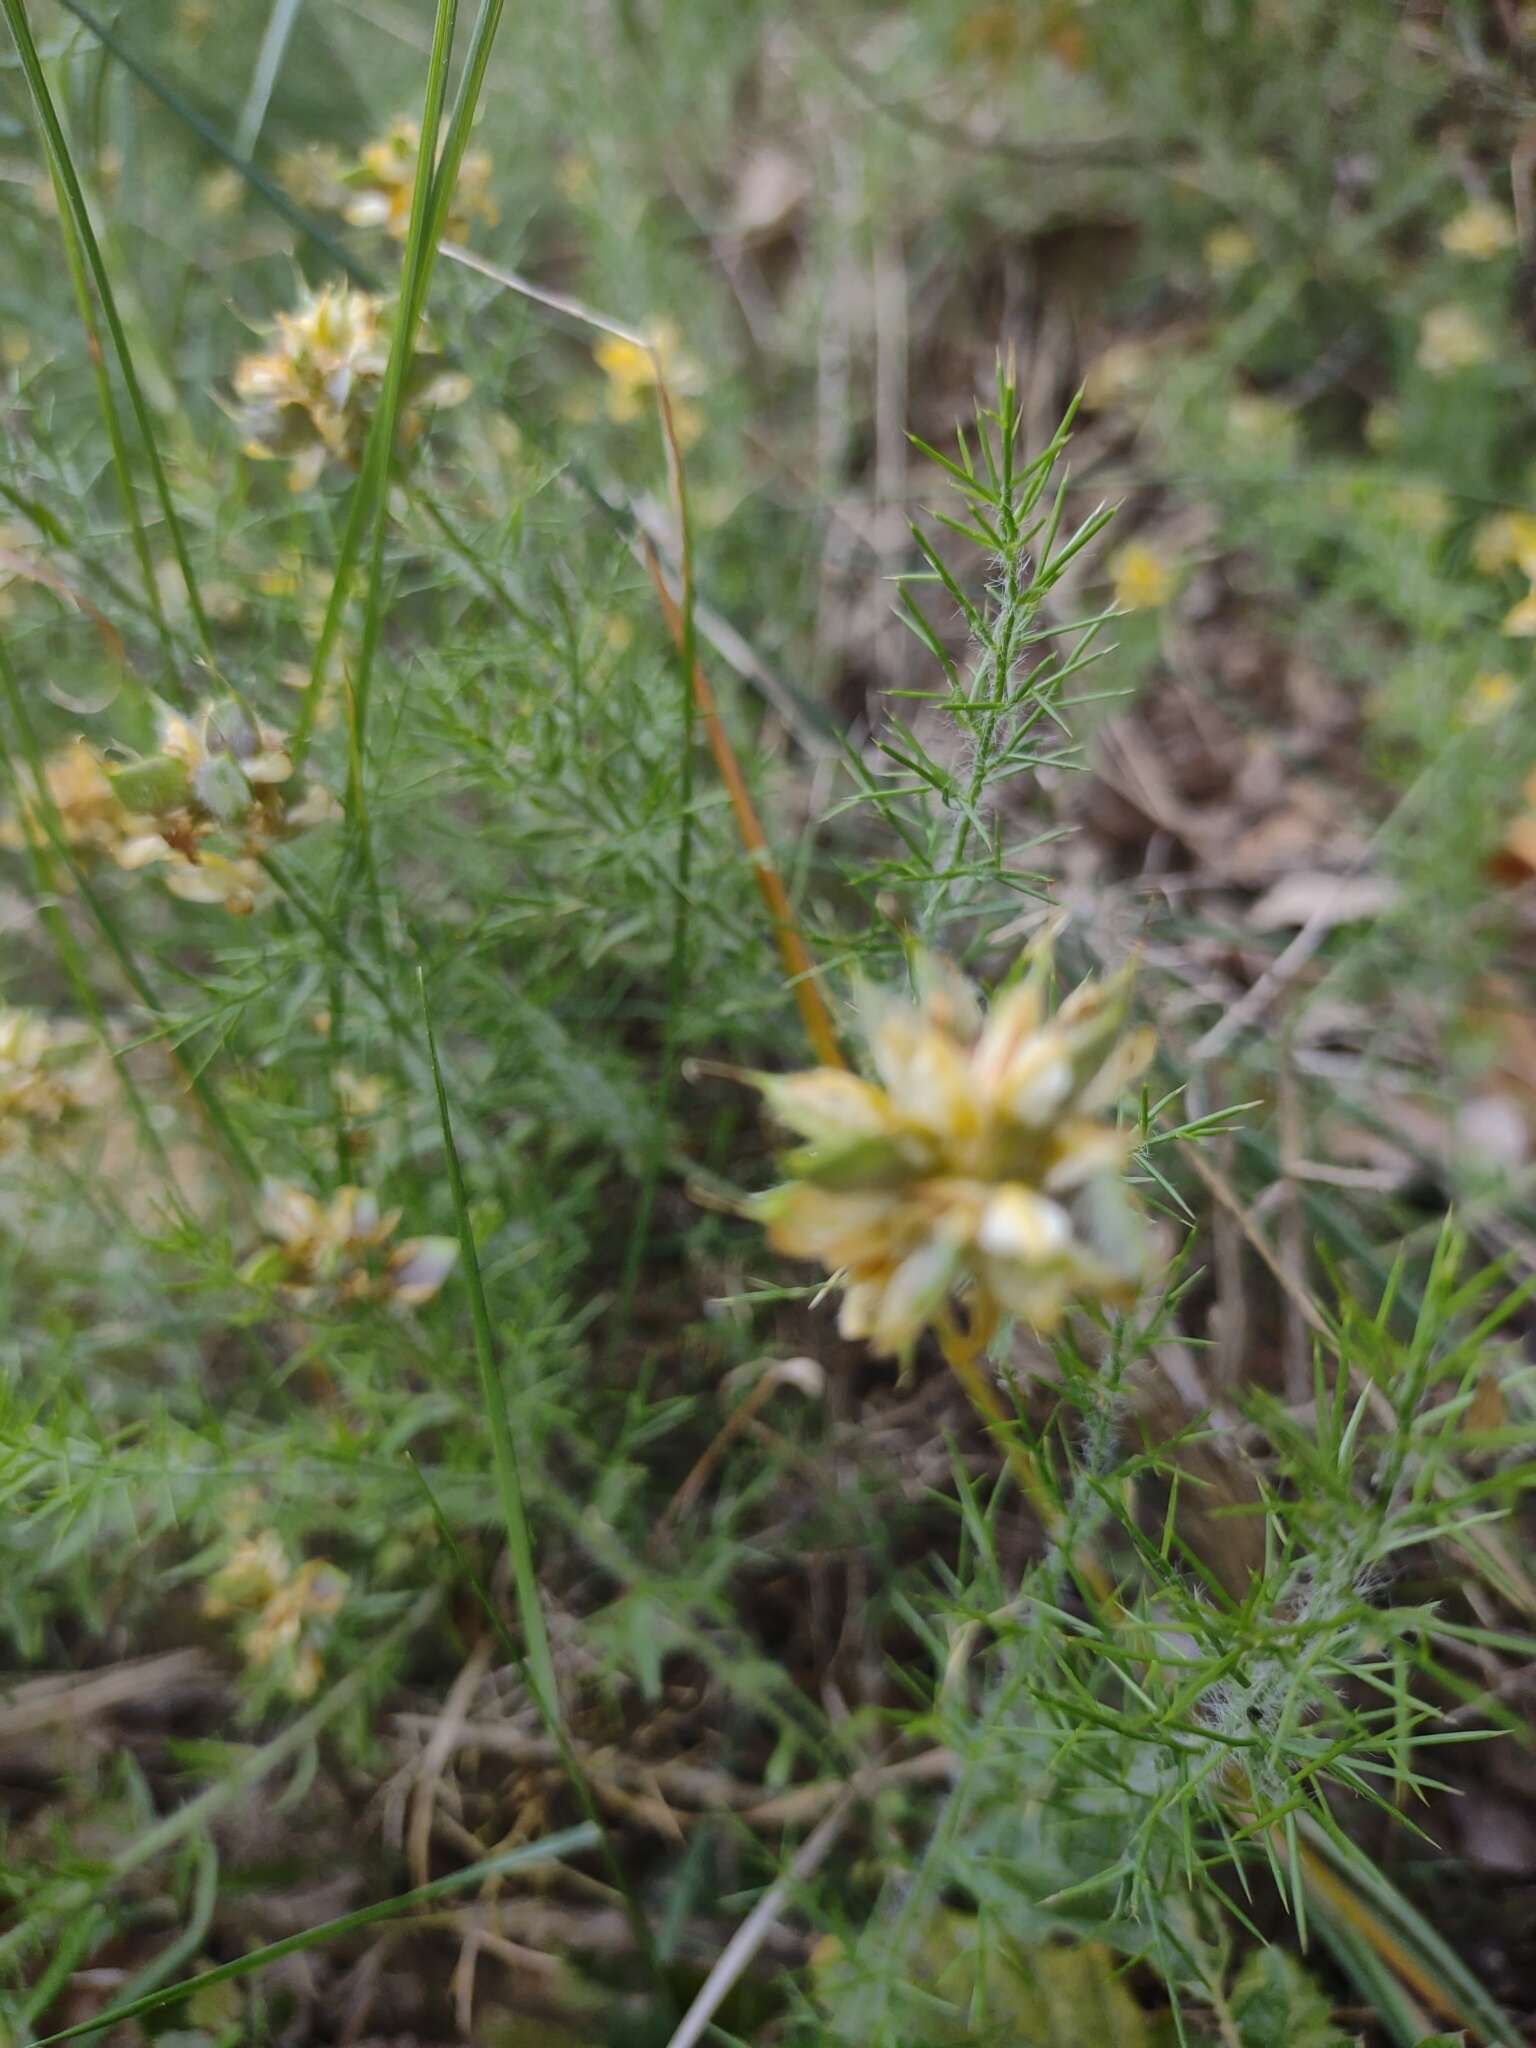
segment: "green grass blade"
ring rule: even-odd
[[[51,170],[62,185],[68,211],[83,252],[149,466],[156,497],[181,574],[199,643],[211,670],[217,670],[209,624],[156,439],[147,401],[136,371],[103,257],[27,17],[23,0],[0,0],[14,39],[47,152]]]
[[[220,1863],[218,1852],[211,1836],[202,1838],[195,1846],[196,1869],[193,1881],[190,1916],[172,1941],[139,1970],[121,1992],[122,2004],[133,2004],[156,1992],[200,1953],[218,1901]]]
[[[674,883],[674,914],[666,981],[666,1001],[653,1139],[644,1161],[609,1334],[609,1355],[615,1354],[627,1335],[650,1232],[652,1214],[668,1150],[668,1124],[681,1051],[682,1014],[690,968],[698,706],[696,689],[697,631],[690,500],[684,466],[664,385],[657,392],[678,524],[681,571],[679,611],[681,626],[676,652],[679,683],[680,728],[676,779],[679,817]]]
[[[362,474],[355,489],[373,523],[357,661],[349,698],[349,758],[345,806],[355,868],[368,869],[368,835],[365,787],[367,727],[373,673],[383,625],[385,543],[389,519],[388,487],[407,379],[414,354],[419,315],[425,300],[432,259],[433,176],[457,11],[457,0],[438,0],[427,78],[401,284],[385,375],[364,453]]]
[[[559,1695],[534,1568],[531,1536],[504,1384],[496,1361],[494,1337],[435,1038],[424,973],[419,978],[428,1047],[448,1175],[471,1310],[476,1359],[503,1522],[511,1558],[530,1688],[542,1717],[552,1726],[560,1723]]]
[[[293,1954],[305,1952],[362,1929],[398,1917],[492,1877],[502,1876],[579,1853],[593,1846],[598,1832],[587,1822],[540,1841],[524,1845],[470,1865],[411,1890],[283,1938],[173,1986],[110,2009],[95,2018],[41,2038],[34,2048],[44,2048],[96,2034],[107,2028],[177,2004],[203,1990],[244,1977]]]
[[[249,159],[255,151],[302,0],[274,0],[236,132],[234,148],[241,157]]]
[[[97,398],[107,434],[115,480],[127,520],[148,610],[160,643],[165,677],[174,696],[182,697],[172,636],[166,619],[149,540],[133,479],[128,447],[106,364],[80,243],[61,178],[50,160],[50,176],[73,294],[85,336]]]
[[[1457,2010],[1457,2021],[1500,2048],[1521,2048],[1521,2037],[1503,2011],[1426,1919],[1367,1856],[1355,1850],[1347,1855],[1342,1840],[1304,1816],[1300,1823],[1310,1846],[1372,1903],[1427,1974],[1437,1982]]]
[[[1314,1907],[1318,1936],[1347,1977],[1352,1980],[1373,2010],[1378,2025],[1402,2048],[1413,2048],[1424,2039],[1423,2024],[1427,2017],[1368,1946],[1341,1921],[1335,1919],[1324,1906]]]
[[[428,271],[441,241],[504,6],[504,0],[482,0],[433,180],[427,256]],[[418,314],[425,299],[417,302]]]

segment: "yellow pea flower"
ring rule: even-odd
[[[1132,542],[1116,551],[1109,563],[1115,605],[1121,610],[1134,611],[1162,608],[1173,595],[1176,581],[1173,566],[1165,555],[1155,547],[1146,543]]]
[[[1123,1031],[1129,996],[1127,979],[1084,984],[1050,1017],[1044,1008],[1051,949],[1036,947],[1026,973],[984,1011],[973,985],[948,961],[926,954],[917,961],[917,1003],[878,993],[865,995],[872,1080],[834,1069],[750,1077],[774,1119],[803,1141],[783,1157],[788,1179],[749,1204],[776,1250],[823,1265],[843,1291],[839,1330],[884,1355],[907,1357],[926,1327],[943,1324],[956,1301],[965,1303],[974,1327],[1007,1312],[1049,1332],[1073,1299],[1127,1303],[1146,1277],[1147,1244],[1123,1175],[1132,1137],[1106,1118],[1152,1057],[1151,1033]]]

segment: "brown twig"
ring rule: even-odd
[[[679,1486],[658,1521],[652,1541],[657,1543],[669,1530],[676,1519],[692,1506],[731,1442],[751,1424],[773,1393],[787,1384],[815,1397],[825,1390],[825,1375],[817,1362],[809,1359],[770,1360],[761,1375],[733,1410]]]
[[[48,1726],[82,1720],[165,1692],[210,1675],[210,1664],[198,1649],[185,1649],[115,1664],[104,1669],[72,1674],[47,1674],[13,1682],[0,1678],[0,1743]]]
[[[418,1762],[407,1835],[408,1862],[415,1885],[425,1885],[430,1875],[429,1860],[433,1816],[444,1771],[456,1745],[457,1732],[464,1723],[475,1694],[490,1664],[491,1639],[482,1635],[455,1678],[429,1740]]]

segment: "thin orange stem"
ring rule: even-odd
[[[787,891],[777,869],[710,684],[697,658],[693,659],[691,680],[695,701],[717,770],[728,795],[740,839],[752,865],[755,882],[769,915],[780,954],[811,1046],[822,1065],[841,1069],[847,1067],[829,1011],[816,980],[816,965],[799,929]],[[674,642],[681,652],[684,642],[684,618],[667,585],[653,547],[642,539],[646,567]]]

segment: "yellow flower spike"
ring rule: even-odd
[[[233,703],[205,706],[190,718],[169,710],[162,714],[156,754],[106,768],[96,763],[117,807],[109,849],[119,866],[130,871],[159,864],[167,889],[183,901],[220,906],[237,915],[250,915],[271,887],[259,859],[274,846],[338,814],[335,799],[322,786],[297,779],[285,737],[277,728],[254,721]]]
[[[1119,1102],[1150,1064],[1155,1052],[1155,1035],[1149,1027],[1144,1027],[1121,1039],[1111,1047],[1106,1057],[1089,1076],[1085,1076],[1075,1098],[1078,1108],[1090,1115],[1106,1112]]]
[[[1037,1264],[1052,1260],[1070,1245],[1072,1234],[1071,1218],[1061,1204],[1020,1184],[1004,1184],[988,1201],[979,1223],[975,1239],[980,1250],[998,1260]]]
[[[896,1192],[830,1192],[803,1181],[794,1181],[754,1198],[748,1210],[765,1225],[770,1245],[790,1256],[820,1260],[834,1270],[847,1266],[869,1267],[882,1263],[881,1255],[904,1247],[901,1232],[921,1227],[914,1211]]]
[[[1029,972],[983,1010],[973,985],[948,961],[921,955],[914,966],[917,1001],[866,993],[861,1005],[876,1081],[823,1070],[782,1077],[751,1076],[780,1122],[811,1142],[784,1157],[788,1180],[748,1203],[776,1251],[821,1263],[844,1293],[839,1329],[885,1355],[907,1357],[926,1328],[953,1335],[951,1303],[963,1301],[973,1332],[1011,1312],[1049,1331],[1073,1299],[1127,1302],[1146,1276],[1147,1250],[1139,1218],[1123,1178],[1132,1138],[1103,1118],[1145,1068],[1153,1050],[1150,1032],[1124,1032],[1128,977],[1082,985],[1051,1018],[1043,1011],[1051,951],[1048,939],[1034,949]]]
[[[788,1076],[765,1074],[752,1076],[775,1117],[791,1131],[821,1146],[890,1135],[897,1127],[895,1112],[882,1090],[844,1070],[825,1068]]]
[[[208,1618],[223,1618],[242,1609],[264,1605],[287,1580],[290,1568],[280,1540],[274,1532],[267,1531],[242,1539],[206,1586],[202,1606]]]
[[[386,1290],[393,1301],[403,1307],[421,1306],[435,1297],[456,1265],[461,1250],[455,1238],[436,1236],[408,1240],[396,1247],[389,1257]]]
[[[1061,1195],[1103,1177],[1123,1172],[1134,1143],[1129,1132],[1085,1119],[1064,1120],[1052,1131],[1048,1147],[1050,1156],[1040,1184],[1048,1194]]]
[[[1503,620],[1502,631],[1506,636],[1519,638],[1536,637],[1536,583],[1509,611]]]
[[[346,200],[344,181],[347,169],[347,161],[338,149],[329,144],[309,144],[301,149],[279,156],[276,167],[278,181],[289,195],[305,208],[318,211],[340,211]]]
[[[274,1669],[289,1693],[296,1698],[307,1698],[317,1688],[322,1672],[321,1648],[326,1628],[345,1602],[348,1576],[324,1557],[309,1560],[294,1570],[279,1538],[271,1530],[243,1538],[204,1588],[203,1611],[211,1619],[248,1616],[240,1641],[245,1657],[254,1669]]]
[[[1083,406],[1089,412],[1104,411],[1125,404],[1144,393],[1156,369],[1157,351],[1150,342],[1127,339],[1111,343],[1088,365],[1083,381]]]
[[[389,1096],[389,1083],[381,1076],[359,1074],[345,1066],[338,1066],[333,1073],[332,1082],[338,1102],[347,1115],[361,1118],[372,1117],[381,1110]]]
[[[195,860],[170,865],[164,877],[166,889],[179,900],[198,905],[222,907],[233,916],[250,917],[270,890],[265,873],[254,860],[228,858],[217,853],[201,852]]]
[[[963,1255],[963,1243],[948,1235],[936,1235],[918,1247],[884,1276],[867,1333],[871,1348],[882,1355],[908,1357],[926,1326],[930,1325],[947,1301],[955,1283]]]

